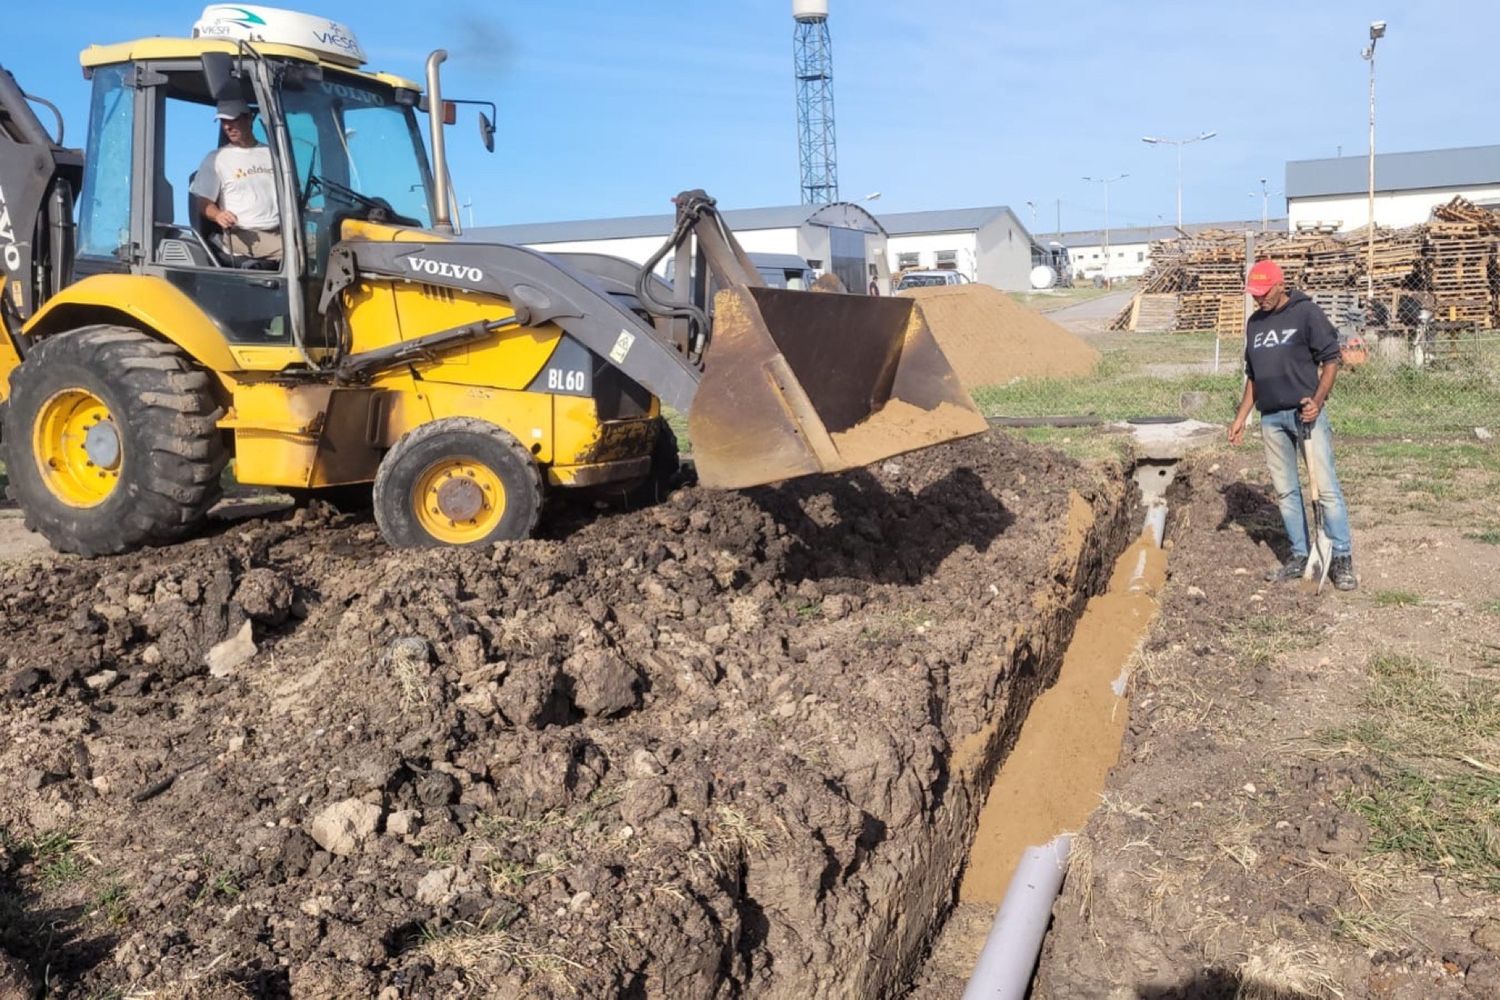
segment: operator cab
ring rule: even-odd
[[[294,326],[313,312],[328,256],[345,220],[366,219],[425,229],[433,224],[433,178],[415,116],[421,91],[413,82],[358,69],[364,58],[350,32],[330,22],[266,8],[252,8],[260,23],[251,35],[241,22],[248,7],[209,7],[194,30],[195,39],[151,39],[85,50],[82,60],[93,85],[86,166],[80,201],[76,277],[118,271],[161,276],[216,319],[233,345],[292,348]],[[225,251],[217,225],[195,212],[189,186],[206,155],[226,141],[215,112],[218,101],[246,100],[254,112],[253,136],[271,152],[283,252],[280,261],[248,261]]]

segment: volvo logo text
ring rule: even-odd
[[[409,268],[413,272],[477,283],[484,279],[483,271],[477,267],[455,264],[426,257],[406,257],[405,260]]]
[[[21,269],[21,254],[15,240],[14,229],[4,191],[0,188],[0,259],[6,271],[14,273]]]

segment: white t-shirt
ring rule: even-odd
[[[227,145],[210,152],[203,161],[190,187],[191,194],[201,197],[236,215],[238,228],[265,231],[276,230],[280,227],[275,179],[270,151],[266,145],[258,144],[249,148]]]

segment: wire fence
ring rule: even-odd
[[[1243,385],[1242,345],[1238,340],[1218,339],[1212,332],[1177,334],[1117,332],[1087,338],[1102,354],[1094,374],[1075,378],[1032,378],[976,389],[973,397],[987,416],[1016,418],[1095,417],[1107,421],[1178,415],[1214,422],[1232,419]],[[1419,329],[1386,333],[1346,346],[1345,362],[1327,409],[1338,433],[1367,436],[1453,436],[1500,424],[1500,331],[1442,331]]]

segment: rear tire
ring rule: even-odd
[[[213,379],[176,348],[128,327],[99,325],[51,336],[35,348],[13,375],[3,443],[12,498],[22,506],[27,528],[41,533],[55,549],[91,557],[180,540],[198,526],[220,494],[220,476],[228,455],[217,422],[222,413],[213,394]]]
[[[539,521],[543,498],[542,475],[535,459],[514,436],[497,426],[475,418],[444,418],[422,425],[401,438],[382,461],[376,475],[373,494],[375,518],[383,536],[394,547],[480,546],[530,537]]]

